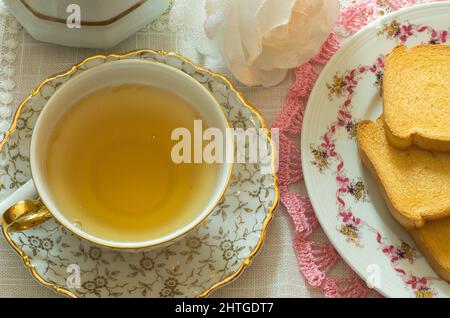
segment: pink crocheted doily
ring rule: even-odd
[[[329,241],[323,242],[314,241],[312,235],[319,224],[308,197],[302,195],[289,189],[289,186],[303,180],[299,146],[294,140],[300,136],[306,104],[315,83],[322,68],[340,47],[340,41],[336,33],[332,33],[323,45],[319,54],[308,62],[295,69],[295,83],[289,88],[285,103],[272,128],[278,128],[280,133],[279,152],[279,169],[278,174],[281,197],[281,201],[294,221],[295,229],[295,235],[293,241],[300,269],[309,284],[314,287],[320,288],[326,297],[364,297],[369,293],[369,289],[363,280],[350,270],[349,277],[342,279],[332,278],[330,274],[331,269],[342,260]],[[352,33],[358,30],[387,11],[392,11],[418,3],[429,2],[434,0],[359,0],[344,9],[341,14],[337,29],[343,29],[347,32]]]

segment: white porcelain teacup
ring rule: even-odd
[[[190,214],[188,222],[163,235],[149,239],[133,240],[124,239],[120,241],[109,239],[85,230],[87,227],[79,224],[72,218],[68,214],[55,199],[55,189],[50,186],[48,176],[45,171],[48,158],[45,150],[55,126],[55,122],[60,121],[62,116],[74,107],[78,101],[84,98],[88,99],[91,94],[107,87],[114,87],[122,85],[143,85],[151,87],[155,87],[180,96],[192,105],[199,117],[207,121],[209,126],[218,128],[225,136],[229,127],[225,114],[214,98],[205,87],[188,75],[172,67],[152,62],[136,60],[126,60],[101,65],[86,71],[62,85],[49,100],[40,114],[33,131],[30,154],[30,162],[33,179],[0,204],[1,211],[7,210],[3,216],[3,225],[11,230],[23,230],[41,223],[53,217],[69,230],[78,236],[96,244],[107,247],[134,250],[157,247],[170,244],[191,231],[207,218],[222,197],[230,180],[233,163],[233,146],[227,143],[223,161],[216,171],[217,175],[211,189],[211,195],[203,200],[198,211]],[[201,189],[201,185],[193,183],[194,194]],[[174,109],[168,108],[165,115],[173,116]],[[128,202],[132,209],[134,202]],[[39,195],[39,200],[33,200]],[[75,152],[73,156],[79,155]]]

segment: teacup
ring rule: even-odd
[[[193,230],[208,217],[223,196],[232,174],[233,145],[226,141],[224,147],[223,161],[215,164],[212,175],[196,163],[182,163],[181,165],[196,165],[194,170],[185,167],[185,170],[168,162],[170,175],[165,174],[166,162],[156,168],[136,167],[137,171],[133,171],[135,180],[142,174],[148,178],[149,184],[163,182],[171,195],[161,192],[158,185],[148,188],[159,193],[141,192],[149,194],[132,200],[134,192],[126,188],[135,187],[138,192],[146,185],[139,180],[136,181],[139,186],[126,185],[123,199],[115,187],[113,189],[117,195],[110,195],[112,184],[97,180],[109,180],[112,174],[114,178],[112,180],[121,186],[120,182],[125,182],[131,173],[132,165],[121,171],[117,178],[115,169],[120,170],[121,166],[111,168],[111,164],[115,163],[114,155],[99,163],[87,172],[83,169],[67,171],[70,166],[64,164],[70,161],[74,167],[89,159],[90,153],[96,149],[119,150],[125,154],[120,163],[148,162],[146,158],[154,164],[153,157],[158,155],[150,152],[147,148],[137,148],[120,140],[114,144],[115,137],[128,134],[128,130],[145,131],[145,119],[140,121],[140,117],[148,115],[154,123],[162,125],[161,123],[174,117],[189,117],[187,109],[180,109],[176,97],[186,102],[192,107],[194,117],[206,122],[226,136],[229,125],[222,109],[208,90],[191,77],[175,68],[150,61],[128,60],[101,65],[86,71],[62,85],[49,100],[41,112],[32,133],[30,156],[32,179],[0,205],[1,211],[7,210],[3,216],[4,230],[25,230],[53,217],[74,234],[93,243],[110,248],[126,249],[132,251],[169,245]],[[121,131],[120,121],[115,128],[110,129],[111,139],[103,137],[103,130],[107,129],[108,109],[115,107],[115,102],[124,104],[123,113],[119,110],[119,117],[123,115],[123,120],[136,120],[139,123]],[[134,101],[139,100],[128,92],[130,90],[137,95],[152,97],[155,91],[155,101],[149,99],[149,108],[170,98],[170,103],[152,113],[135,113]],[[77,129],[77,125],[87,125],[83,132],[87,137],[85,148],[77,148],[76,139],[64,139],[71,129]],[[77,214],[73,207],[93,207],[93,199],[102,207],[104,218],[94,218],[97,211],[87,209],[85,214]],[[85,107],[98,98],[105,98],[111,101],[111,105],[97,105]],[[143,136],[150,144],[156,139],[171,138],[165,135]],[[108,205],[117,214],[108,215],[107,204],[114,203],[124,207],[116,211],[116,206]],[[57,146],[51,146],[60,139],[66,143],[62,151]],[[175,204],[178,193],[184,192],[183,202]],[[95,173],[94,183],[82,183]],[[158,208],[164,206],[167,216],[158,214]],[[205,184],[198,184],[201,175],[208,178]],[[89,117],[80,117],[80,110],[88,111]],[[171,191],[172,182],[180,184],[176,191]],[[126,97],[120,103],[114,99],[117,93],[118,99]],[[80,205],[75,205],[80,192]],[[155,181],[149,172],[156,172]],[[159,220],[155,225],[151,216]],[[73,183],[73,188],[64,188]],[[75,201],[74,205],[64,203]],[[61,167],[59,171],[52,167]],[[125,157],[130,152],[132,157]],[[132,227],[139,226],[139,231]],[[39,196],[38,200],[30,200]]]

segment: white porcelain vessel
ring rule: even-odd
[[[44,0],[4,0],[13,14],[30,34],[38,40],[67,46],[106,49],[114,46],[128,37],[162,14],[170,6],[170,0]],[[78,13],[79,21],[79,28],[68,26],[67,19]]]
[[[224,136],[229,125],[225,113],[211,93],[191,77],[176,69],[160,63],[152,63],[145,61],[129,60],[106,64],[86,71],[64,84],[49,100],[37,120],[33,130],[30,151],[30,165],[33,177],[33,181],[17,191],[16,195],[21,197],[18,201],[36,198],[38,195],[52,215],[71,232],[91,242],[105,247],[123,249],[130,251],[165,246],[173,243],[190,232],[209,216],[223,196],[230,180],[233,166],[233,158],[232,143],[226,145],[224,155],[225,161],[216,172],[219,180],[214,184],[213,194],[201,204],[201,210],[191,216],[188,224],[156,239],[141,241],[113,241],[94,235],[83,230],[80,226],[73,222],[58,208],[44,171],[46,162],[44,145],[48,142],[55,123],[61,118],[61,114],[67,113],[75,104],[74,102],[93,92],[105,87],[126,84],[142,84],[160,88],[182,97],[190,102],[197,112],[210,126],[219,129]],[[48,215],[38,216],[42,211],[30,211],[25,219],[47,219]],[[169,117],[176,109],[168,105],[164,110]],[[22,223],[23,219],[19,218],[16,223]],[[31,189],[34,183],[35,189]]]

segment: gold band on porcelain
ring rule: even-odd
[[[267,233],[268,225],[272,219],[274,211],[278,205],[280,196],[276,173],[276,146],[271,137],[271,134],[264,119],[257,109],[248,101],[244,97],[237,89],[235,85],[225,76],[193,63],[192,61],[181,55],[176,53],[164,51],[156,51],[148,49],[143,49],[120,54],[116,53],[108,55],[95,55],[87,58],[75,65],[65,72],[50,77],[45,80],[34,89],[26,99],[21,102],[15,113],[11,126],[5,134],[3,139],[0,143],[0,152],[1,152],[9,137],[15,130],[17,126],[17,122],[23,109],[32,97],[39,93],[43,86],[49,82],[61,77],[69,75],[86,63],[97,58],[107,59],[112,57],[121,58],[139,54],[146,53],[168,56],[174,56],[182,60],[196,69],[222,80],[229,85],[239,98],[243,104],[251,110],[259,119],[269,141],[272,149],[272,175],[274,179],[274,184],[275,196],[273,204],[268,213],[264,221],[260,239],[254,249],[237,270],[222,280],[214,284],[202,292],[196,295],[197,298],[207,297],[212,291],[232,281],[238,277],[251,262],[261,248]],[[2,231],[6,240],[22,259],[24,263],[34,277],[42,284],[53,289],[55,292],[63,294],[70,297],[77,298],[77,296],[72,292],[46,280],[40,275],[32,264],[29,258],[15,243],[11,238],[8,231],[11,221],[9,218],[14,217],[15,214],[11,212],[11,207],[2,218]],[[24,202],[17,203],[23,205],[25,210],[29,203]],[[43,213],[43,221],[46,221],[47,213]]]
[[[2,222],[3,226],[6,230],[14,232],[27,230],[47,221],[52,218],[52,216],[48,209],[45,206],[40,199],[35,200],[27,200],[19,202],[14,205],[4,212],[2,218]]]
[[[131,6],[131,7],[117,15],[109,19],[101,21],[82,21],[79,23],[83,26],[106,26],[111,24],[119,20],[137,9],[144,4],[148,0],[142,0]],[[48,16],[44,14],[38,12],[34,9],[24,0],[19,0],[22,4],[31,14],[40,19],[53,22],[65,24],[68,22],[65,19]]]

